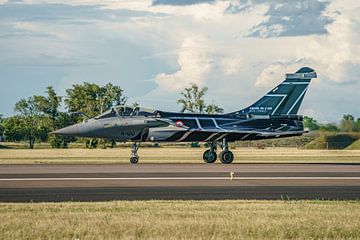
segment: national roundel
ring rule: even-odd
[[[175,125],[178,127],[183,127],[184,125],[185,124],[181,121],[180,120],[176,121]]]

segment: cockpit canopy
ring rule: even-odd
[[[111,107],[111,108],[95,118],[96,119],[100,119],[118,116],[120,117],[125,116],[145,116],[147,117],[156,115],[156,110],[148,108],[140,107],[139,106],[133,107],[135,106],[119,105],[121,106],[117,106]]]

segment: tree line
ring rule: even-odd
[[[48,133],[57,129],[82,121],[84,117],[72,113],[77,112],[82,112],[89,116],[95,116],[115,104],[124,104],[127,99],[123,94],[123,89],[110,83],[103,86],[84,82],[86,83],[73,85],[72,88],[66,90],[66,97],[59,96],[52,86],[47,87],[44,96],[38,95],[31,96],[27,98],[22,99],[16,103],[14,108],[16,115],[5,118],[1,118],[0,123],[0,136],[4,136],[5,140],[14,142],[23,141],[28,141],[30,149],[34,147],[35,142],[49,142],[53,148],[66,148],[69,142],[73,142],[76,138],[56,136]],[[66,110],[61,111],[63,103]]]
[[[306,116],[304,118],[304,122],[303,120],[304,127],[310,130],[311,131],[316,131],[339,132],[360,132],[360,118],[355,119],[354,115],[347,114],[342,116],[344,117],[341,119],[339,124],[331,123],[322,124],[317,122],[314,118]]]
[[[102,86],[92,83],[85,82],[82,84],[76,84],[66,90],[66,96],[59,96],[52,86],[47,87],[43,95],[34,95],[20,100],[15,104],[14,108],[16,115],[4,118],[0,115],[0,136],[10,142],[27,141],[31,150],[36,142],[48,142],[53,148],[67,148],[69,143],[75,141],[85,142],[87,147],[96,147],[99,143],[104,145],[110,142],[112,147],[116,143],[112,140],[100,139],[81,139],[72,137],[56,136],[49,132],[80,122],[84,120],[83,116],[75,113],[81,112],[88,116],[93,117],[98,115],[113,106],[126,104],[128,99],[124,94],[124,90],[119,86],[108,83]],[[182,98],[176,102],[182,105],[182,112],[186,111],[196,113],[206,113],[213,114],[223,112],[223,109],[214,104],[206,104],[204,98],[207,88],[200,88],[195,83],[181,92]],[[136,102],[131,105],[138,105]]]

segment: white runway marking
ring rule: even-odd
[[[0,178],[0,181],[81,181],[102,180],[230,180],[230,177],[97,177],[73,178],[68,178]],[[239,177],[233,176],[233,180],[360,180],[360,177]]]

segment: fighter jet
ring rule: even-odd
[[[297,136],[306,133],[303,126],[303,117],[297,114],[311,80],[317,77],[316,71],[308,67],[303,67],[295,73],[286,74],[285,80],[253,104],[241,110],[224,114],[200,114],[176,112],[170,112],[139,107],[123,106],[115,106],[98,116],[77,124],[63,128],[54,132],[54,134],[69,136],[113,139],[117,141],[132,142],[130,162],[135,165],[139,159],[137,152],[141,142],[207,142],[209,147],[203,154],[203,160],[207,163],[214,163],[217,159],[217,147],[222,148],[219,157],[222,164],[229,164],[233,162],[234,156],[227,143],[237,141],[267,139]]]

